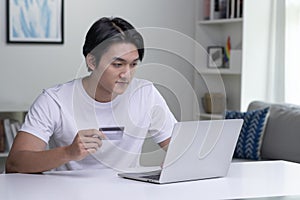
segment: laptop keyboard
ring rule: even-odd
[[[160,176],[160,174],[156,174],[154,175],[150,175],[142,176],[142,178],[145,178],[155,180],[159,180]]]

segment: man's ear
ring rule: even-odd
[[[89,70],[89,71],[93,71],[96,67],[96,61],[95,56],[89,53],[88,55],[87,53],[86,60],[87,66]]]

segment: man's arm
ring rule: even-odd
[[[169,143],[171,139],[172,138],[169,138],[159,143],[159,146],[166,151],[167,151]]]
[[[15,140],[6,162],[6,173],[38,173],[50,170],[60,166],[72,160],[80,160],[84,158],[88,155],[97,151],[97,149],[101,147],[102,141],[98,139],[106,137],[103,134],[103,133],[97,130],[86,130],[82,131],[79,131],[74,139],[72,144],[64,147],[59,147],[54,149],[46,150],[46,143],[42,140],[35,136],[29,133],[23,132],[19,132]]]

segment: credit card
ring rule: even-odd
[[[123,136],[124,131],[124,127],[102,127],[104,128],[99,128],[99,130],[103,132],[103,133],[107,138],[109,140],[121,140]]]

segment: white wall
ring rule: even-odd
[[[73,79],[86,73],[81,52],[84,37],[89,26],[100,17],[105,16],[119,16],[123,17],[132,23],[136,28],[153,27],[160,27],[175,30],[190,37],[194,36],[195,0],[186,1],[178,0],[126,0],[128,1],[114,0],[107,1],[101,0],[65,0],[64,7],[64,36],[65,40],[63,45],[42,45],[20,44],[6,44],[6,31],[1,31],[0,40],[0,111],[26,110],[42,89],[63,82]],[[146,51],[145,64],[154,63],[162,64],[170,67],[180,74],[190,83],[192,83],[193,73],[193,69],[189,62],[179,55],[164,51],[160,54],[158,50],[152,50]],[[186,120],[192,118],[193,105],[189,91],[182,94],[186,97],[181,100],[180,104],[185,105],[178,110],[178,102],[173,99],[176,94],[172,91],[161,89],[171,108],[179,119]],[[0,1],[0,30],[6,30],[5,1]],[[193,55],[193,49],[188,47],[183,47],[184,54],[189,55]],[[174,82],[176,82],[168,72],[162,76]],[[165,41],[158,35],[150,40]],[[185,91],[186,86],[184,84],[179,91]],[[142,78],[145,74],[142,72],[137,74]],[[156,72],[149,76],[156,77]],[[149,39],[145,38],[146,44]],[[179,41],[173,41],[174,44]]]

